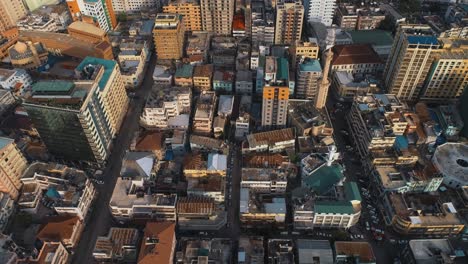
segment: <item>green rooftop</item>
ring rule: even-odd
[[[182,78],[191,78],[193,74],[193,66],[189,64],[184,64],[176,70],[175,75],[176,79],[177,77]]]
[[[344,185],[345,196],[347,200],[351,201],[355,200],[360,201],[362,201],[362,199],[357,185],[356,182],[345,182]]]
[[[342,166],[338,164],[334,164],[330,166],[323,165],[310,175],[303,178],[303,186],[313,190],[319,195],[321,195],[327,192],[336,184],[345,177],[342,172]]]
[[[61,93],[66,93],[70,91],[74,87],[74,83],[69,81],[40,81],[32,85],[32,91],[36,93],[54,93],[52,92]]]
[[[275,77],[279,80],[288,80],[289,78],[289,69],[288,60],[285,58],[277,58],[277,77]]]
[[[300,71],[309,72],[321,72],[322,70],[321,66],[319,61],[314,59],[310,59],[312,60],[307,60],[302,63],[299,65],[300,69]]]
[[[357,31],[351,31],[349,32],[353,41],[354,44],[363,44],[384,45],[392,45],[393,43],[393,38],[390,32],[382,30],[361,30]]]
[[[316,201],[315,204],[314,209],[316,213],[329,214],[354,214],[354,209],[350,202],[348,201]]]
[[[2,149],[13,142],[14,140],[10,138],[0,137],[0,149]]]
[[[103,91],[116,65],[116,62],[113,60],[109,60],[97,58],[89,56],[88,56],[77,66],[76,70],[81,71],[82,71],[85,66],[90,65],[102,65],[104,68],[104,73],[98,83],[100,91]]]

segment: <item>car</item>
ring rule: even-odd
[[[370,230],[370,226],[368,221],[365,222],[366,226],[366,230],[369,231]]]

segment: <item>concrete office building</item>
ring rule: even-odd
[[[163,13],[178,14],[183,15],[184,19],[184,24],[187,31],[201,31],[202,29],[201,11],[199,1],[191,0],[171,0],[167,5],[163,6]]]
[[[19,191],[22,185],[20,179],[23,172],[27,166],[27,161],[21,152],[17,147],[13,139],[2,137],[0,137],[0,191],[8,194],[12,199],[16,199],[19,195]]]
[[[184,40],[185,30],[184,21],[181,15],[175,14],[171,14],[161,13],[156,16],[155,23],[153,31],[155,48],[157,55],[159,59],[178,59],[182,58],[183,54]]]
[[[17,1],[19,0],[15,1],[0,1],[0,32],[2,32],[15,26],[17,21],[27,15],[27,10],[24,5],[23,1]]]
[[[296,85],[296,89],[295,94],[297,99],[307,99],[314,100],[316,99],[319,86],[319,80],[322,76],[322,70],[319,61],[314,59],[307,59],[299,64],[296,77],[297,78]]]
[[[276,8],[275,44],[293,44],[297,41],[300,41],[301,39],[302,28],[304,16],[304,8],[300,0],[284,0],[277,3]]]
[[[231,35],[233,17],[234,13],[234,0],[201,0],[200,3],[201,9],[202,25],[203,31],[214,32],[212,33],[223,35]]]
[[[323,24],[326,26],[330,26],[332,25],[336,4],[336,0],[304,0],[305,15],[308,22],[318,22]]]
[[[287,109],[289,98],[289,87],[285,86],[265,86],[263,89],[262,115],[262,123],[261,123],[263,127],[282,127],[286,125],[287,117]]]
[[[394,94],[400,99],[407,101],[414,101],[418,99],[422,90],[427,76],[435,59],[435,55],[441,51],[441,46],[428,25],[401,25],[396,34],[392,49],[386,64],[384,74],[384,82],[388,93]]]

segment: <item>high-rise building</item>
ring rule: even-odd
[[[424,85],[426,77],[436,56],[435,55],[441,51],[441,46],[439,42],[428,25],[401,25],[398,30],[395,37],[391,52],[386,64],[384,74],[384,83],[388,93],[394,94],[400,99],[410,101],[417,100]]]
[[[275,28],[275,22],[274,9],[270,6],[265,4],[264,1],[252,1],[251,6],[250,15],[251,19],[251,33],[252,43],[254,46],[259,45],[270,45],[274,44]]]
[[[287,109],[289,98],[289,86],[265,86],[263,89],[262,115],[262,126],[270,128],[281,127],[286,125],[287,117]]]
[[[156,16],[155,23],[153,31],[155,48],[159,60],[160,59],[178,59],[182,58],[183,54],[184,39],[185,31],[184,21],[183,20],[182,15],[174,14],[161,13]]]
[[[328,77],[330,68],[331,61],[333,58],[333,53],[331,49],[329,49],[325,54],[325,63],[323,67],[323,71],[322,78],[320,82],[319,87],[317,94],[315,98],[315,106],[317,109],[321,109],[326,106],[325,105],[327,100],[328,92],[330,86],[330,82]]]
[[[319,22],[327,26],[331,26],[332,25],[336,4],[336,0],[304,0],[305,14],[307,21],[312,22]]]
[[[276,8],[275,44],[293,44],[297,41],[300,41],[301,37],[304,14],[304,8],[300,0],[284,0],[277,3]]]
[[[183,15],[184,23],[186,30],[191,31],[201,31],[202,29],[201,14],[200,5],[198,1],[192,0],[171,0],[168,4],[163,7],[163,12],[166,13],[178,14]]]
[[[21,186],[20,178],[27,166],[27,161],[21,152],[17,147],[13,139],[8,138],[0,137],[0,191],[9,194],[12,199],[16,199],[18,197]]]
[[[76,82],[66,81],[44,81],[33,84],[31,96],[26,97],[23,104],[32,122],[38,131],[49,152],[59,158],[78,161],[82,160],[94,162],[102,164],[108,156],[108,150],[111,144],[112,136],[110,129],[110,123],[105,114],[104,106],[99,98],[100,94],[97,84],[91,81]]]
[[[201,0],[200,3],[201,9],[202,25],[203,31],[214,32],[212,33],[223,35],[230,35],[232,28],[232,23],[234,12],[234,0]]]
[[[111,0],[67,0],[67,5],[74,21],[79,20],[96,22],[99,27],[105,31],[109,31],[115,28],[117,24],[117,20],[114,11]]]
[[[27,14],[27,10],[24,5],[22,1],[17,0],[15,1],[0,1],[0,32],[2,32],[15,26],[17,21],[22,18]]]
[[[24,0],[24,2],[27,6],[29,10],[30,11],[32,12],[33,11],[44,5],[53,5],[58,4],[62,1],[58,0]],[[12,1],[12,2],[16,2],[16,1]],[[20,1],[18,1],[18,2],[22,2]]]
[[[321,76],[322,72],[321,66],[319,61],[314,59],[307,59],[302,62],[298,66],[296,78],[297,78],[296,85],[296,90],[295,94],[297,99],[307,99],[314,100],[316,99],[319,86],[319,80]]]
[[[132,12],[145,11],[150,9],[154,9],[159,10],[161,4],[161,0],[112,0],[112,6],[114,11],[117,12]]]
[[[466,41],[455,41],[447,40],[448,43],[444,43],[444,49],[437,57],[431,68],[427,77],[421,97],[421,99],[432,101],[441,101],[457,99],[461,96],[465,88],[468,87],[468,46]]]

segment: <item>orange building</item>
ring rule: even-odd
[[[280,127],[286,125],[287,117],[287,108],[289,100],[289,87],[285,86],[265,86],[263,89],[262,115],[262,126],[267,127]]]

